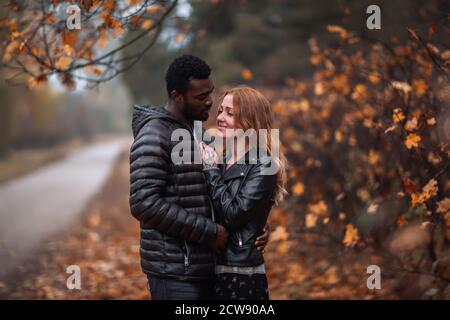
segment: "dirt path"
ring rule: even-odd
[[[91,197],[97,193],[109,175],[114,162],[121,151],[128,147],[128,140],[123,139],[98,143],[75,152],[60,161],[43,167],[30,174],[8,182],[0,186],[0,261],[2,267],[0,273],[7,273],[14,268],[47,237],[61,230],[76,218],[84,208]]]

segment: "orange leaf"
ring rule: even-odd
[[[404,179],[403,177],[403,182],[405,190],[409,193],[414,193],[417,189],[417,187],[412,181],[405,177]]]
[[[87,66],[86,68],[86,72],[87,71],[97,76],[100,76],[102,73],[102,71],[98,68],[91,66]]]
[[[277,247],[277,252],[281,254],[285,254],[288,250],[289,249],[289,245],[288,242],[284,241],[280,243]]]
[[[241,73],[242,78],[247,81],[252,79],[253,77],[253,75],[250,69],[246,68],[244,68]]]
[[[307,213],[305,217],[305,224],[307,228],[312,228],[317,225],[316,224],[318,219],[318,216],[314,214],[310,213]]]
[[[360,238],[358,234],[358,230],[351,224],[347,224],[346,227],[346,231],[345,236],[343,242],[344,245],[348,247],[352,247],[356,245],[358,242]]]
[[[420,97],[426,92],[428,87],[425,81],[421,79],[419,80],[414,80],[413,83],[413,89],[415,93],[418,97]]]
[[[327,28],[328,31],[332,33],[338,33],[341,38],[344,39],[348,37],[348,33],[346,29],[337,25],[328,25]]]
[[[104,32],[103,31],[100,35],[98,42],[98,47],[100,48],[104,48],[106,45],[108,41],[108,35]]]
[[[185,35],[181,33],[176,35],[175,40],[176,42],[180,42],[184,40],[185,36]]]
[[[421,140],[421,138],[419,135],[412,133],[408,135],[407,138],[404,143],[405,143],[406,147],[409,149],[418,147]]]
[[[77,35],[76,31],[62,31],[61,33],[63,44],[68,45],[72,46],[73,48],[77,40]]]
[[[392,117],[393,121],[396,123],[400,122],[405,119],[405,117],[401,109],[399,108],[395,108],[397,109],[394,109]]]
[[[294,195],[299,196],[303,195],[304,193],[304,184],[300,182],[298,182],[292,187],[292,191]]]
[[[147,9],[147,12],[150,14],[154,14],[160,11],[161,7],[160,6],[156,4],[154,4],[150,5]]]
[[[114,38],[121,36],[124,32],[125,30],[120,26],[116,26],[118,27],[115,27],[112,34]]]
[[[154,22],[150,19],[147,19],[143,21],[141,25],[141,28],[145,30],[148,29],[150,29],[152,27],[153,23]]]
[[[71,64],[72,60],[71,58],[64,56],[62,57],[60,57],[56,63],[56,67],[59,69],[65,69]]]

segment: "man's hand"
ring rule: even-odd
[[[217,232],[216,237],[214,241],[210,243],[210,247],[213,251],[217,252],[224,248],[225,245],[229,234],[227,230],[221,225],[217,224]]]
[[[266,224],[261,235],[256,238],[255,245],[257,248],[257,250],[262,252],[263,254],[264,252],[264,250],[269,240],[270,234],[270,227],[268,223],[266,223]]]

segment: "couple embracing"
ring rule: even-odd
[[[185,55],[173,60],[166,73],[168,101],[164,107],[148,106],[135,106],[132,121],[134,139],[130,154],[130,206],[132,215],[140,222],[140,246],[141,266],[148,279],[148,286],[152,299],[202,300],[223,299],[247,299],[252,300],[269,299],[268,285],[265,269],[263,253],[269,237],[267,221],[272,206],[283,199],[285,179],[285,161],[278,142],[270,134],[273,123],[273,116],[269,101],[259,92],[247,87],[238,87],[225,91],[219,98],[216,118],[217,130],[215,142],[220,141],[221,148],[205,144],[194,133],[194,121],[206,121],[213,105],[212,95],[214,88],[210,68],[206,62],[191,55]],[[174,162],[174,148],[180,141],[172,141],[172,133],[180,128],[189,132],[191,150],[185,150],[192,161]],[[258,136],[256,144],[247,141],[244,134],[236,134],[235,128],[245,132],[251,129],[265,134]],[[196,155],[200,156],[203,161],[194,161]]]

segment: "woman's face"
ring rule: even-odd
[[[221,104],[218,109],[217,121],[218,135],[226,138],[233,136],[233,129],[235,129],[234,121],[233,98],[233,94],[227,94],[224,98]]]

